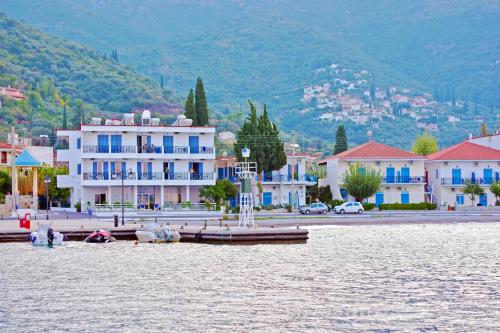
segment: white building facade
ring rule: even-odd
[[[133,115],[126,114],[123,120],[107,120],[103,126],[100,119],[94,118],[90,125],[82,125],[80,131],[60,130],[57,134],[58,138],[67,140],[69,148],[57,150],[57,161],[68,163],[69,175],[58,176],[57,187],[70,188],[72,206],[79,202],[83,210],[101,205],[121,207],[122,198],[127,207],[140,209],[161,210],[171,204],[200,202],[198,190],[203,186],[215,184],[214,162],[215,158],[214,136],[216,128],[190,126],[190,121],[181,117],[171,126],[159,125],[159,119],[150,117],[149,111],[143,111],[140,126],[133,123]]]
[[[482,206],[494,206],[496,199],[489,189],[492,183],[500,180],[500,150],[477,144],[467,141],[461,143],[427,156],[427,160],[425,163],[426,174],[429,190],[436,199],[437,203],[442,206],[469,206],[473,204],[468,196],[463,193],[463,188],[468,182],[481,185],[485,193],[476,198],[474,204]]]
[[[263,172],[262,179],[262,206],[292,205],[292,207],[297,208],[306,204],[306,187],[317,184],[317,178],[307,173],[306,166],[306,161],[311,158],[304,154],[287,154],[287,164],[279,170],[275,171]]]
[[[367,202],[378,205],[386,203],[419,203],[425,201],[425,188],[424,157],[393,147],[371,141],[369,142],[333,156],[321,162],[320,165],[326,167],[326,177],[319,180],[319,186],[324,186],[329,185],[332,192],[332,198],[338,200],[355,200],[347,192],[343,184],[343,177],[351,164],[362,170],[372,169],[381,173],[382,181],[379,191],[373,196],[367,199]]]

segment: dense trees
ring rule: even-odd
[[[430,134],[426,132],[425,131],[422,135],[418,136],[412,148],[412,152],[419,155],[426,156],[433,153],[438,151],[438,147],[437,140]]]
[[[193,119],[193,126],[209,126],[209,114],[207,101],[203,83],[201,78],[198,77],[196,85],[194,94],[191,88],[185,101],[184,108],[185,116],[189,119]]]
[[[338,129],[337,129],[335,142],[334,151],[334,155],[338,154],[347,150],[348,148],[347,139],[345,129],[343,125],[339,125]]]
[[[28,84],[34,90],[38,89],[43,100],[49,99],[47,93],[52,87],[42,86],[40,82],[51,82],[57,87],[58,95],[52,96],[56,100],[62,95],[68,95],[75,99],[81,99],[95,108],[107,111],[128,112],[135,107],[143,107],[150,104],[159,105],[166,103],[161,90],[152,80],[138,74],[131,69],[117,63],[118,62],[79,44],[51,37],[24,24],[11,20],[0,14],[0,36],[1,41],[0,56],[0,76],[9,75],[19,82],[23,82],[23,87],[16,84],[9,84],[29,90]],[[118,59],[117,51],[113,50],[114,58]],[[46,111],[48,106],[44,105]]]
[[[250,101],[248,101],[250,112],[247,118],[237,134],[237,141],[234,145],[235,154],[238,160],[242,161],[241,150],[246,147],[249,148],[251,152],[249,160],[257,163],[257,170],[260,178],[262,171],[268,171],[277,170],[286,164],[286,155],[284,149],[284,145],[280,138],[280,134],[276,125],[269,120],[266,105],[264,105],[262,114],[258,117],[255,105]]]
[[[496,206],[500,206],[500,181],[496,181],[496,182],[490,185],[490,189],[491,193],[495,195],[496,199],[495,204]]]

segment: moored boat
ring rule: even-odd
[[[116,239],[112,236],[110,232],[105,230],[100,229],[93,232],[85,239],[85,242],[90,243],[106,243],[116,241]]]
[[[136,236],[139,242],[144,243],[155,243],[176,242],[180,241],[180,235],[178,231],[171,228],[167,225],[160,225],[156,223],[150,223],[141,229],[136,231]]]
[[[43,246],[62,245],[64,237],[61,233],[54,231],[51,226],[46,224],[43,224],[38,227],[36,231],[31,233],[30,238],[33,246]]]

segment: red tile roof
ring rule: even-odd
[[[477,161],[482,160],[496,160],[500,161],[500,150],[469,142],[468,140],[463,142],[455,145],[440,151],[427,156],[427,160],[473,160]]]
[[[420,159],[425,159],[425,157],[404,150],[379,143],[374,141],[370,141],[370,142],[363,144],[346,151],[330,157],[321,162],[331,159],[409,159],[413,160]]]

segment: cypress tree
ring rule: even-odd
[[[201,78],[198,78],[197,81],[195,91],[195,108],[198,124],[198,126],[208,126],[209,123],[208,108],[205,91],[204,88],[203,83]]]
[[[160,86],[163,91],[164,88],[164,80],[163,75],[160,75]]]
[[[375,99],[376,88],[375,87],[374,81],[371,82],[370,91],[370,95],[371,99]]]
[[[195,110],[194,97],[193,89],[190,89],[184,105],[184,114],[188,119],[192,119],[193,121],[192,125],[194,126],[198,126],[199,125],[196,112]]]
[[[347,140],[345,129],[343,125],[339,125],[339,126],[336,133],[336,140],[334,148],[334,155],[341,153],[347,150],[348,149]]]
[[[484,121],[481,126],[480,133],[481,136],[487,136],[489,135],[489,131],[486,123]]]
[[[62,129],[66,130],[68,125],[67,124],[67,107],[65,103],[64,106],[63,110],[62,125]]]

